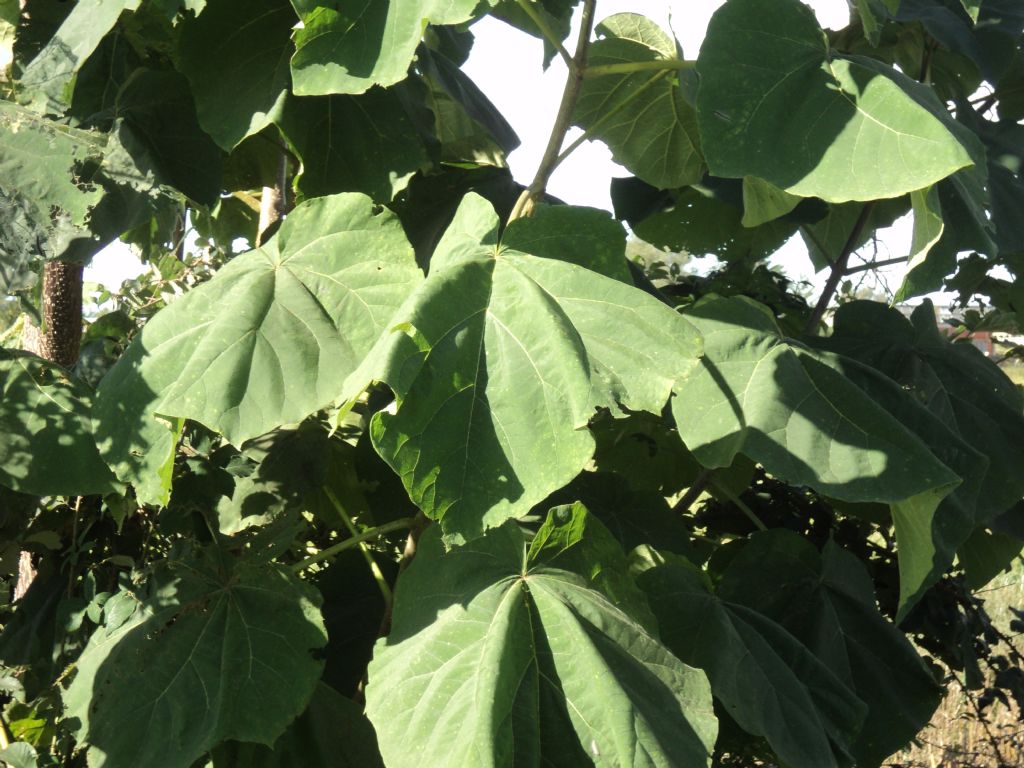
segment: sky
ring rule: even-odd
[[[531,181],[545,147],[565,83],[566,67],[557,56],[546,72],[542,70],[543,42],[490,17],[472,26],[476,40],[464,70],[513,126],[523,143],[507,159],[515,178],[525,185]],[[612,161],[609,151],[600,141],[585,142],[557,169],[549,184],[549,192],[570,204],[596,207],[611,211],[609,184],[611,177],[631,175]],[[620,12],[642,13],[676,35],[687,58],[697,57],[710,17],[725,0],[597,0],[597,21]],[[84,279],[117,288],[122,280],[137,276],[143,268],[126,247],[118,243],[96,256]],[[819,288],[826,278],[825,272],[815,276],[800,237],[796,236],[770,260],[794,279],[810,281]],[[880,259],[906,255],[910,240],[909,218],[880,233]],[[842,28],[850,21],[847,0],[809,0],[822,27]],[[901,277],[899,266],[888,274],[889,281],[895,288]],[[571,141],[581,132],[574,128],[567,140]]]

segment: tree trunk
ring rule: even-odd
[[[43,329],[27,324],[23,336],[23,345],[26,350],[66,368],[72,368],[78,361],[82,332],[83,266],[60,261],[51,261],[46,263],[43,274],[42,307]],[[18,578],[14,592],[14,601],[23,597],[37,574],[29,552],[21,551],[19,559]]]

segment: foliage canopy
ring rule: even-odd
[[[972,592],[1010,565],[1024,546],[1024,398],[1001,368],[962,337],[965,332],[1020,334],[1024,298],[1024,9],[1014,0],[855,0],[849,27],[827,31],[800,0],[724,0],[699,52],[683,51],[671,33],[637,13],[601,18],[596,0],[0,0],[0,289],[24,317],[0,336],[0,579],[12,587],[27,552],[38,571],[25,596],[0,608],[0,760],[14,766],[210,768],[306,766],[703,766],[876,767],[918,735],[956,675],[989,697],[1024,703],[1024,671]],[[463,70],[477,22],[490,15],[544,41],[543,67],[558,56],[570,72],[545,158],[530,187],[516,184],[504,161],[519,137]],[[55,260],[82,265],[116,239],[131,245],[151,270],[85,318],[81,358],[68,369],[17,348],[22,325],[47,314],[43,273]],[[876,231],[909,212],[915,227],[898,299],[946,288],[960,295],[953,333],[925,300],[912,314],[851,295]],[[603,141],[632,177],[610,180],[615,214],[565,204],[544,192],[559,163],[584,140]],[[765,260],[796,234],[829,280],[812,305]],[[627,236],[720,264],[702,278],[626,259]],[[1005,674],[986,683],[980,663]]]

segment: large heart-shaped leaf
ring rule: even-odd
[[[588,238],[574,244],[564,233],[593,228],[593,211],[515,221],[498,243],[498,218],[485,199],[469,194],[434,254],[428,278],[391,321],[395,332],[383,337],[363,368],[346,383],[345,397],[355,396],[372,380],[387,382],[397,396],[397,412],[378,412],[371,425],[375,447],[403,479],[413,501],[440,523],[452,541],[470,537],[522,513],[578,474],[593,454],[594,441],[584,427],[598,405],[660,412],[674,384],[693,368],[701,346],[691,326],[671,309],[633,287],[580,266],[589,263],[601,270],[609,262],[591,258]]]
[[[672,404],[682,439],[704,465],[711,467],[728,467],[738,452],[744,453],[778,477],[846,501],[901,501],[932,491],[948,492],[961,479],[932,455],[920,440],[832,367],[824,357],[784,337],[767,308],[748,299],[712,297],[697,304],[685,314],[705,336],[705,356],[701,370],[678,386]]]
[[[420,540],[417,557],[398,585],[392,634],[378,643],[368,674],[367,712],[376,727],[385,764],[396,768],[431,765],[484,766],[557,765],[640,766],[706,766],[717,731],[705,675],[679,662],[641,626],[580,575],[528,557],[525,536],[511,523],[446,554],[439,531],[431,528]]]
[[[116,480],[100,457],[92,438],[89,420],[92,393],[87,386],[73,379],[59,367],[27,353],[0,349],[0,484],[22,492],[43,495],[85,495],[109,492],[116,489]]]
[[[859,765],[878,765],[893,752],[906,744],[929,720],[939,701],[941,689],[907,638],[878,612],[871,580],[862,562],[830,541],[821,554],[801,536],[781,529],[755,534],[727,566],[717,585],[717,597],[773,619],[808,648],[869,706],[864,725],[851,750]]]
[[[296,95],[361,94],[373,85],[390,86],[404,79],[427,24],[445,25],[462,23],[472,18],[479,0],[370,0],[356,5],[335,2],[323,3],[310,0],[291,0],[302,18],[303,26],[295,34],[296,51],[290,62]]]
[[[201,15],[182,24],[179,45],[181,68],[191,83],[200,123],[222,148],[230,150],[247,136],[257,133],[279,117],[290,82],[289,60],[292,50],[290,38],[296,16],[288,0],[254,0],[245,5],[246,23],[240,24],[238,4],[221,1],[208,4]]]
[[[68,717],[77,720],[78,738],[89,745],[89,764],[95,766],[145,765],[154,768],[187,768],[211,747],[228,738],[271,746],[289,723],[306,708],[323,666],[312,654],[327,641],[315,591],[282,568],[241,560],[212,548],[195,557],[169,559],[151,572],[142,591],[124,590],[104,604],[105,624],[95,632],[77,662],[76,676],[64,696]]]
[[[585,76],[573,118],[574,123],[609,145],[615,159],[643,180],[659,188],[675,188],[699,182],[704,171],[695,110],[683,92],[679,70],[683,68],[674,39],[645,17],[624,12],[606,19],[595,29],[600,38],[592,44],[588,54],[588,67],[638,65],[638,71]],[[663,66],[659,69],[642,68],[652,65]]]
[[[842,58],[831,49],[810,8],[797,0],[729,0],[713,17],[697,64],[701,79],[697,105],[704,154],[712,174],[728,177],[758,176],[791,193],[836,202],[894,197],[928,186],[973,163],[967,151],[938,117],[911,97],[912,81],[897,72],[868,65],[854,58]]]
[[[346,376],[361,362],[399,304],[422,277],[397,219],[387,212],[376,212],[370,199],[357,193],[314,199],[296,207],[266,246],[235,258],[210,281],[194,289],[155,316],[101,383],[93,413],[97,441],[103,454],[121,479],[135,484],[141,500],[150,503],[167,503],[167,468],[175,441],[175,432],[153,416],[192,418],[218,431],[236,445],[283,424],[297,421],[333,400]]]
[[[678,658],[707,672],[713,692],[731,716],[749,733],[765,738],[784,764],[793,768],[836,768],[849,760],[846,754],[859,731],[867,708],[852,690],[790,633],[770,619],[745,606],[722,600],[712,592],[708,578],[682,557],[663,556],[649,549],[637,553],[638,584],[650,597],[663,640]]]

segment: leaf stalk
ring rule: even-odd
[[[406,530],[412,527],[414,521],[410,518],[401,518],[378,526],[333,545],[307,558],[292,566],[294,572],[302,571],[312,565],[322,561],[351,548],[358,546],[362,543],[376,538],[390,532],[401,530]]]
[[[634,62],[621,62],[589,66],[582,71],[584,79],[617,74],[628,74],[646,71],[666,71],[666,72],[687,70],[695,68],[697,61],[676,59],[655,59],[657,60]]]

